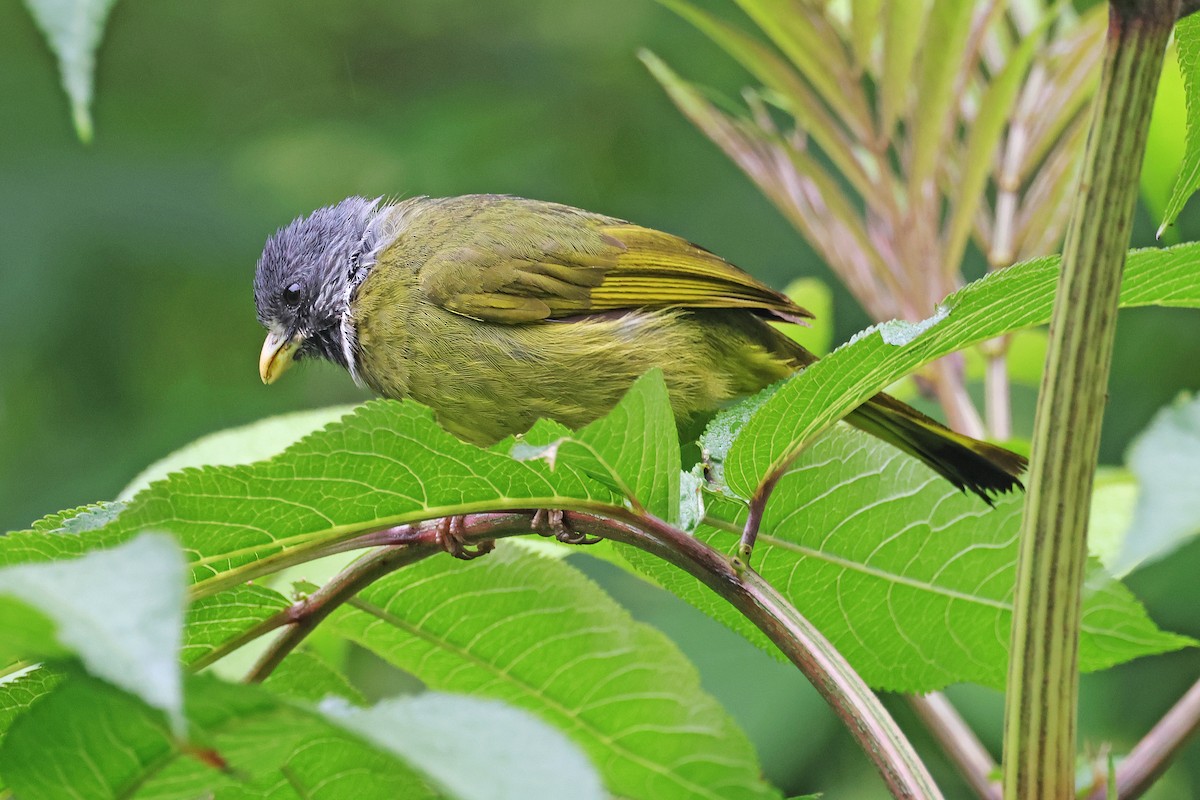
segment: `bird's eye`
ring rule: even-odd
[[[300,299],[301,288],[298,283],[294,283],[283,291],[282,296],[284,303],[290,307],[295,307],[299,305]]]

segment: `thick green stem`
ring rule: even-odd
[[[1064,800],[1074,797],[1075,744],[1081,592],[1086,562],[1086,532],[1114,335],[1118,295],[1129,238],[1150,114],[1169,36],[1180,9],[1180,0],[1116,0],[1112,3],[1101,84],[1095,101],[1081,181],[1067,237],[1051,327],[1049,353],[1036,416],[1029,484],[1018,562],[1004,738],[1004,791],[1008,800]]]

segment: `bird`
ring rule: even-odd
[[[683,427],[814,364],[818,358],[770,322],[807,323],[812,313],[719,256],[683,238],[617,218],[561,204],[506,195],[478,194],[439,198],[420,196],[394,201],[353,196],[293,220],[269,237],[255,268],[254,293],[258,320],[268,331],[258,362],[261,380],[270,385],[296,361],[319,357],[344,367],[356,383],[390,399],[411,398],[431,408],[441,426],[465,441],[484,447],[527,430],[542,416],[576,429],[607,413],[637,378],[656,366],[662,371],[677,422]],[[1027,460],[1005,448],[960,434],[887,394],[879,393],[848,414],[845,421],[920,460],[960,490],[972,492],[990,505],[998,494],[1020,488]]]

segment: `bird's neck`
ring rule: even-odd
[[[353,361],[352,354],[345,346],[344,333],[341,326],[336,325],[312,334],[308,340],[309,346],[321,357],[345,368],[353,373],[351,365]]]

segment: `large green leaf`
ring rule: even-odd
[[[116,0],[24,0],[58,60],[62,83],[70,102],[73,120],[77,135],[86,143],[92,139],[93,129],[90,109],[92,97],[95,66],[95,52],[100,42],[106,20]]]
[[[230,685],[199,677],[188,683],[188,713],[192,742],[185,744],[171,734],[161,715],[136,699],[99,680],[77,677],[66,681],[16,721],[0,749],[0,774],[17,796],[44,798],[137,798],[161,800],[187,800],[198,797],[435,797],[424,779],[405,764],[321,719],[317,714],[285,702],[256,687]]]
[[[868,683],[877,688],[921,693],[964,681],[1004,687],[1022,498],[1002,498],[992,510],[977,498],[961,494],[921,463],[850,426],[838,426],[813,443],[780,480],[765,513],[755,553],[756,568],[832,641]],[[1080,666],[1086,671],[1099,670],[1130,659],[1195,644],[1188,638],[1158,631],[1129,591],[1097,571],[1084,603]],[[635,564],[671,590],[768,649],[765,637],[699,582],[646,556],[630,555]],[[711,494],[707,498],[708,522],[695,535],[732,555],[745,517],[745,506]]]
[[[176,534],[189,557],[196,596],[204,596],[307,559],[360,533],[423,519],[477,511],[547,507],[586,510],[605,510],[620,502],[604,486],[564,465],[556,469],[541,461],[518,462],[505,455],[463,443],[436,425],[429,410],[413,402],[375,401],[361,406],[355,413],[294,444],[274,459],[253,464],[189,469],[158,482],[136,495],[119,514],[73,536],[47,532],[50,525],[0,538],[0,565],[60,558],[124,541],[144,529],[166,529]],[[61,530],[75,518],[57,518]]]
[[[268,690],[197,677],[188,682],[188,712],[191,740],[184,742],[170,732],[161,714],[111,685],[86,676],[72,676],[18,718],[0,748],[0,776],[17,796],[35,798],[128,798],[185,800],[207,796],[222,798],[459,798],[463,800],[556,800],[565,796],[591,798],[603,796],[593,768],[564,736],[528,715],[495,702],[435,695],[392,700],[366,710],[326,701],[321,710],[281,698]],[[468,747],[473,770],[462,770],[464,749]],[[529,752],[538,752],[539,769],[529,768]]]
[[[566,733],[590,755],[611,794],[630,798],[773,798],[777,794],[761,780],[754,753],[744,735],[715,700],[701,690],[695,670],[663,634],[632,620],[624,609],[569,565],[503,544],[488,558],[468,563],[430,558],[373,584],[328,621],[334,629],[415,675],[433,689],[493,697],[533,712]]]
[[[184,607],[184,562],[178,547],[169,537],[159,534],[145,534],[121,546],[54,563],[20,565],[0,569],[0,594],[20,601],[52,623],[52,639],[31,652],[15,654],[31,658],[68,653],[77,654],[89,671],[135,694],[171,717],[178,731],[182,729],[182,695],[179,656]],[[7,636],[20,620],[5,620],[6,614],[20,609],[0,605],[0,637]],[[9,648],[0,638],[0,654]],[[23,646],[39,644],[25,639]]]
[[[1200,187],[1200,14],[1192,14],[1178,23],[1175,30],[1178,63],[1183,79],[1187,112],[1187,127],[1185,156],[1165,209],[1159,232],[1160,237],[1165,228],[1173,223],[1187,201]]]
[[[272,457],[303,437],[347,415],[356,408],[352,405],[342,405],[272,416],[247,425],[235,427],[204,436],[155,462],[140,473],[121,491],[118,500],[127,501],[154,482],[189,467],[246,464]]]
[[[816,436],[854,408],[901,377],[939,357],[1008,332],[1049,322],[1058,273],[1059,257],[1048,257],[1019,264],[994,273],[949,296],[934,317],[919,325],[892,322],[870,328],[784,384],[743,429],[731,448],[724,472],[731,489],[743,497],[751,497],[763,477],[781,468]],[[1120,300],[1123,307],[1150,305],[1200,307],[1200,244],[1191,243],[1171,248],[1130,251]]]

